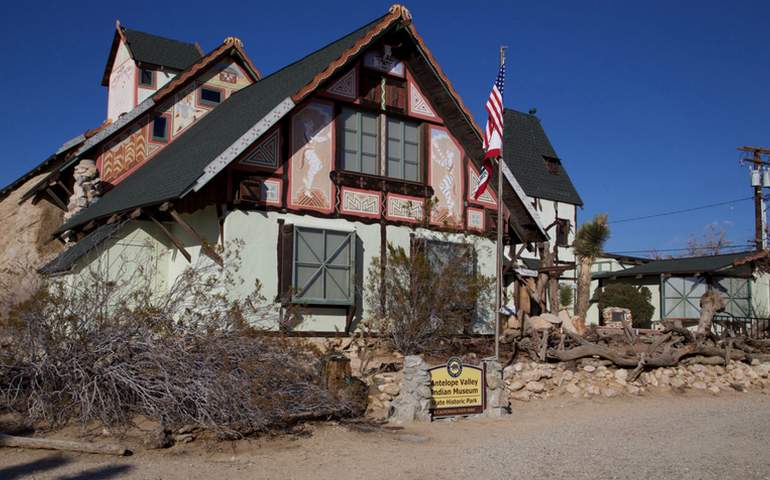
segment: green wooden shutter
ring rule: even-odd
[[[361,157],[360,161],[362,173],[373,175],[379,174],[378,163],[379,137],[379,123],[377,115],[367,112],[360,112],[360,129],[361,133],[360,146]]]
[[[349,305],[354,303],[355,241],[355,233],[300,227],[296,227],[294,238],[294,301],[298,303],[337,305]]]
[[[360,129],[359,125],[360,119],[357,111],[349,109],[343,109],[340,116],[343,133],[340,137],[340,151],[342,155],[342,169],[352,171],[361,171],[360,141]]]
[[[411,122],[405,122],[401,120],[392,118],[388,118],[387,129],[387,175],[396,178],[414,181],[420,181],[419,153],[420,151],[420,144],[419,125]]]

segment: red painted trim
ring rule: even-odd
[[[493,199],[494,203],[487,202],[480,199],[474,199],[473,196],[472,186],[470,183],[470,177],[471,179],[470,171],[472,170],[477,177],[481,175],[472,162],[468,161],[467,163],[469,171],[468,176],[468,190],[466,193],[466,197],[468,202],[473,204],[480,205],[496,210],[497,208],[497,196],[493,190],[491,183],[487,186],[485,193],[488,192]]]
[[[433,122],[443,124],[443,120],[436,112],[435,108],[414,79],[408,68],[406,70],[406,79],[407,83],[406,87],[407,93],[407,114],[411,117]],[[413,84],[417,90],[428,105],[435,115],[433,117],[413,112],[411,108],[411,101],[412,99],[411,88]]]
[[[430,124],[428,131],[428,175],[427,184],[434,188],[435,193],[439,191],[439,186],[432,185],[432,146],[433,130],[441,130],[445,132],[456,146],[460,154],[460,159],[459,178],[455,178],[455,182],[459,182],[460,188],[460,194],[457,201],[462,202],[465,197],[464,188],[464,177],[465,171],[464,167],[466,155],[460,143],[454,138],[446,127]],[[446,226],[463,229],[463,224],[462,219],[463,215],[463,211],[461,207],[460,212],[459,224],[451,224]],[[433,221],[433,213],[432,209],[429,213],[429,222],[431,225],[444,226],[443,222]]]
[[[388,193],[386,197],[386,202],[385,215],[386,219],[393,221],[397,221],[417,224],[422,222],[426,213],[424,209],[425,204],[424,199],[417,197],[392,193]],[[416,219],[409,217],[395,216],[389,214],[389,206],[390,198],[397,198],[410,201],[416,204],[419,204],[422,211],[423,219]]]
[[[381,214],[380,214],[382,206],[382,196],[380,192],[349,187],[341,187],[341,195],[342,199],[340,203],[340,213],[357,216],[372,218],[380,218]],[[373,214],[362,212],[347,210],[344,209],[344,196],[346,192],[352,192],[365,194],[371,196],[377,196],[377,213]]]
[[[331,161],[330,172],[334,170],[336,155],[336,119],[334,106],[334,102],[321,99],[311,99],[295,111],[291,118],[289,131],[290,151],[288,157],[288,184],[287,207],[293,210],[307,210],[316,211],[329,214],[334,212],[336,200],[336,188],[334,183],[329,178],[330,190],[329,209],[308,206],[296,205],[293,202],[293,158],[298,149],[294,144],[294,119],[308,107],[314,103],[326,104],[331,110]]]
[[[478,208],[468,207],[467,209],[468,215],[466,215],[467,219],[466,222],[466,226],[468,230],[473,230],[483,232],[486,230],[485,219],[486,215],[484,209]],[[481,221],[482,225],[479,227],[471,226],[469,222],[470,214],[472,211],[481,214]]]

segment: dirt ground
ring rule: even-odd
[[[133,456],[120,458],[83,454],[58,454],[53,452],[10,449],[0,449],[0,479],[227,479],[424,479],[428,478],[459,479],[660,479],[770,479],[770,395],[755,393],[720,395],[716,397],[688,395],[594,400],[555,400],[515,405],[511,416],[501,419],[467,419],[416,425],[394,432],[381,430],[362,432],[338,425],[312,425],[304,435],[214,444],[198,442],[162,451],[147,451],[137,448]]]

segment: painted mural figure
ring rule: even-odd
[[[331,208],[332,191],[329,176],[333,162],[333,138],[332,125],[333,111],[330,105],[322,103],[312,103],[294,116],[292,142],[294,153],[292,157],[292,177],[295,179],[291,188],[291,197],[294,205],[325,211]]]
[[[434,221],[455,224],[461,222],[460,201],[461,197],[459,175],[461,164],[461,155],[456,145],[446,132],[442,130],[433,130],[431,135],[432,183],[441,194],[433,214]]]
[[[315,177],[322,168],[323,164],[316,150],[322,144],[330,140],[330,136],[328,132],[324,132],[321,126],[316,127],[312,118],[307,118],[303,119],[303,135],[306,143],[303,152],[301,168],[307,168],[306,172],[303,178],[303,184],[305,188],[304,195],[308,197],[312,197],[312,190]]]

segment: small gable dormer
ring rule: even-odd
[[[203,53],[197,44],[178,41],[125,28],[118,21],[114,38],[102,81],[102,85],[108,87],[108,107],[107,118],[113,122],[122,114],[128,112],[145,100],[181,72],[203,57]]]

